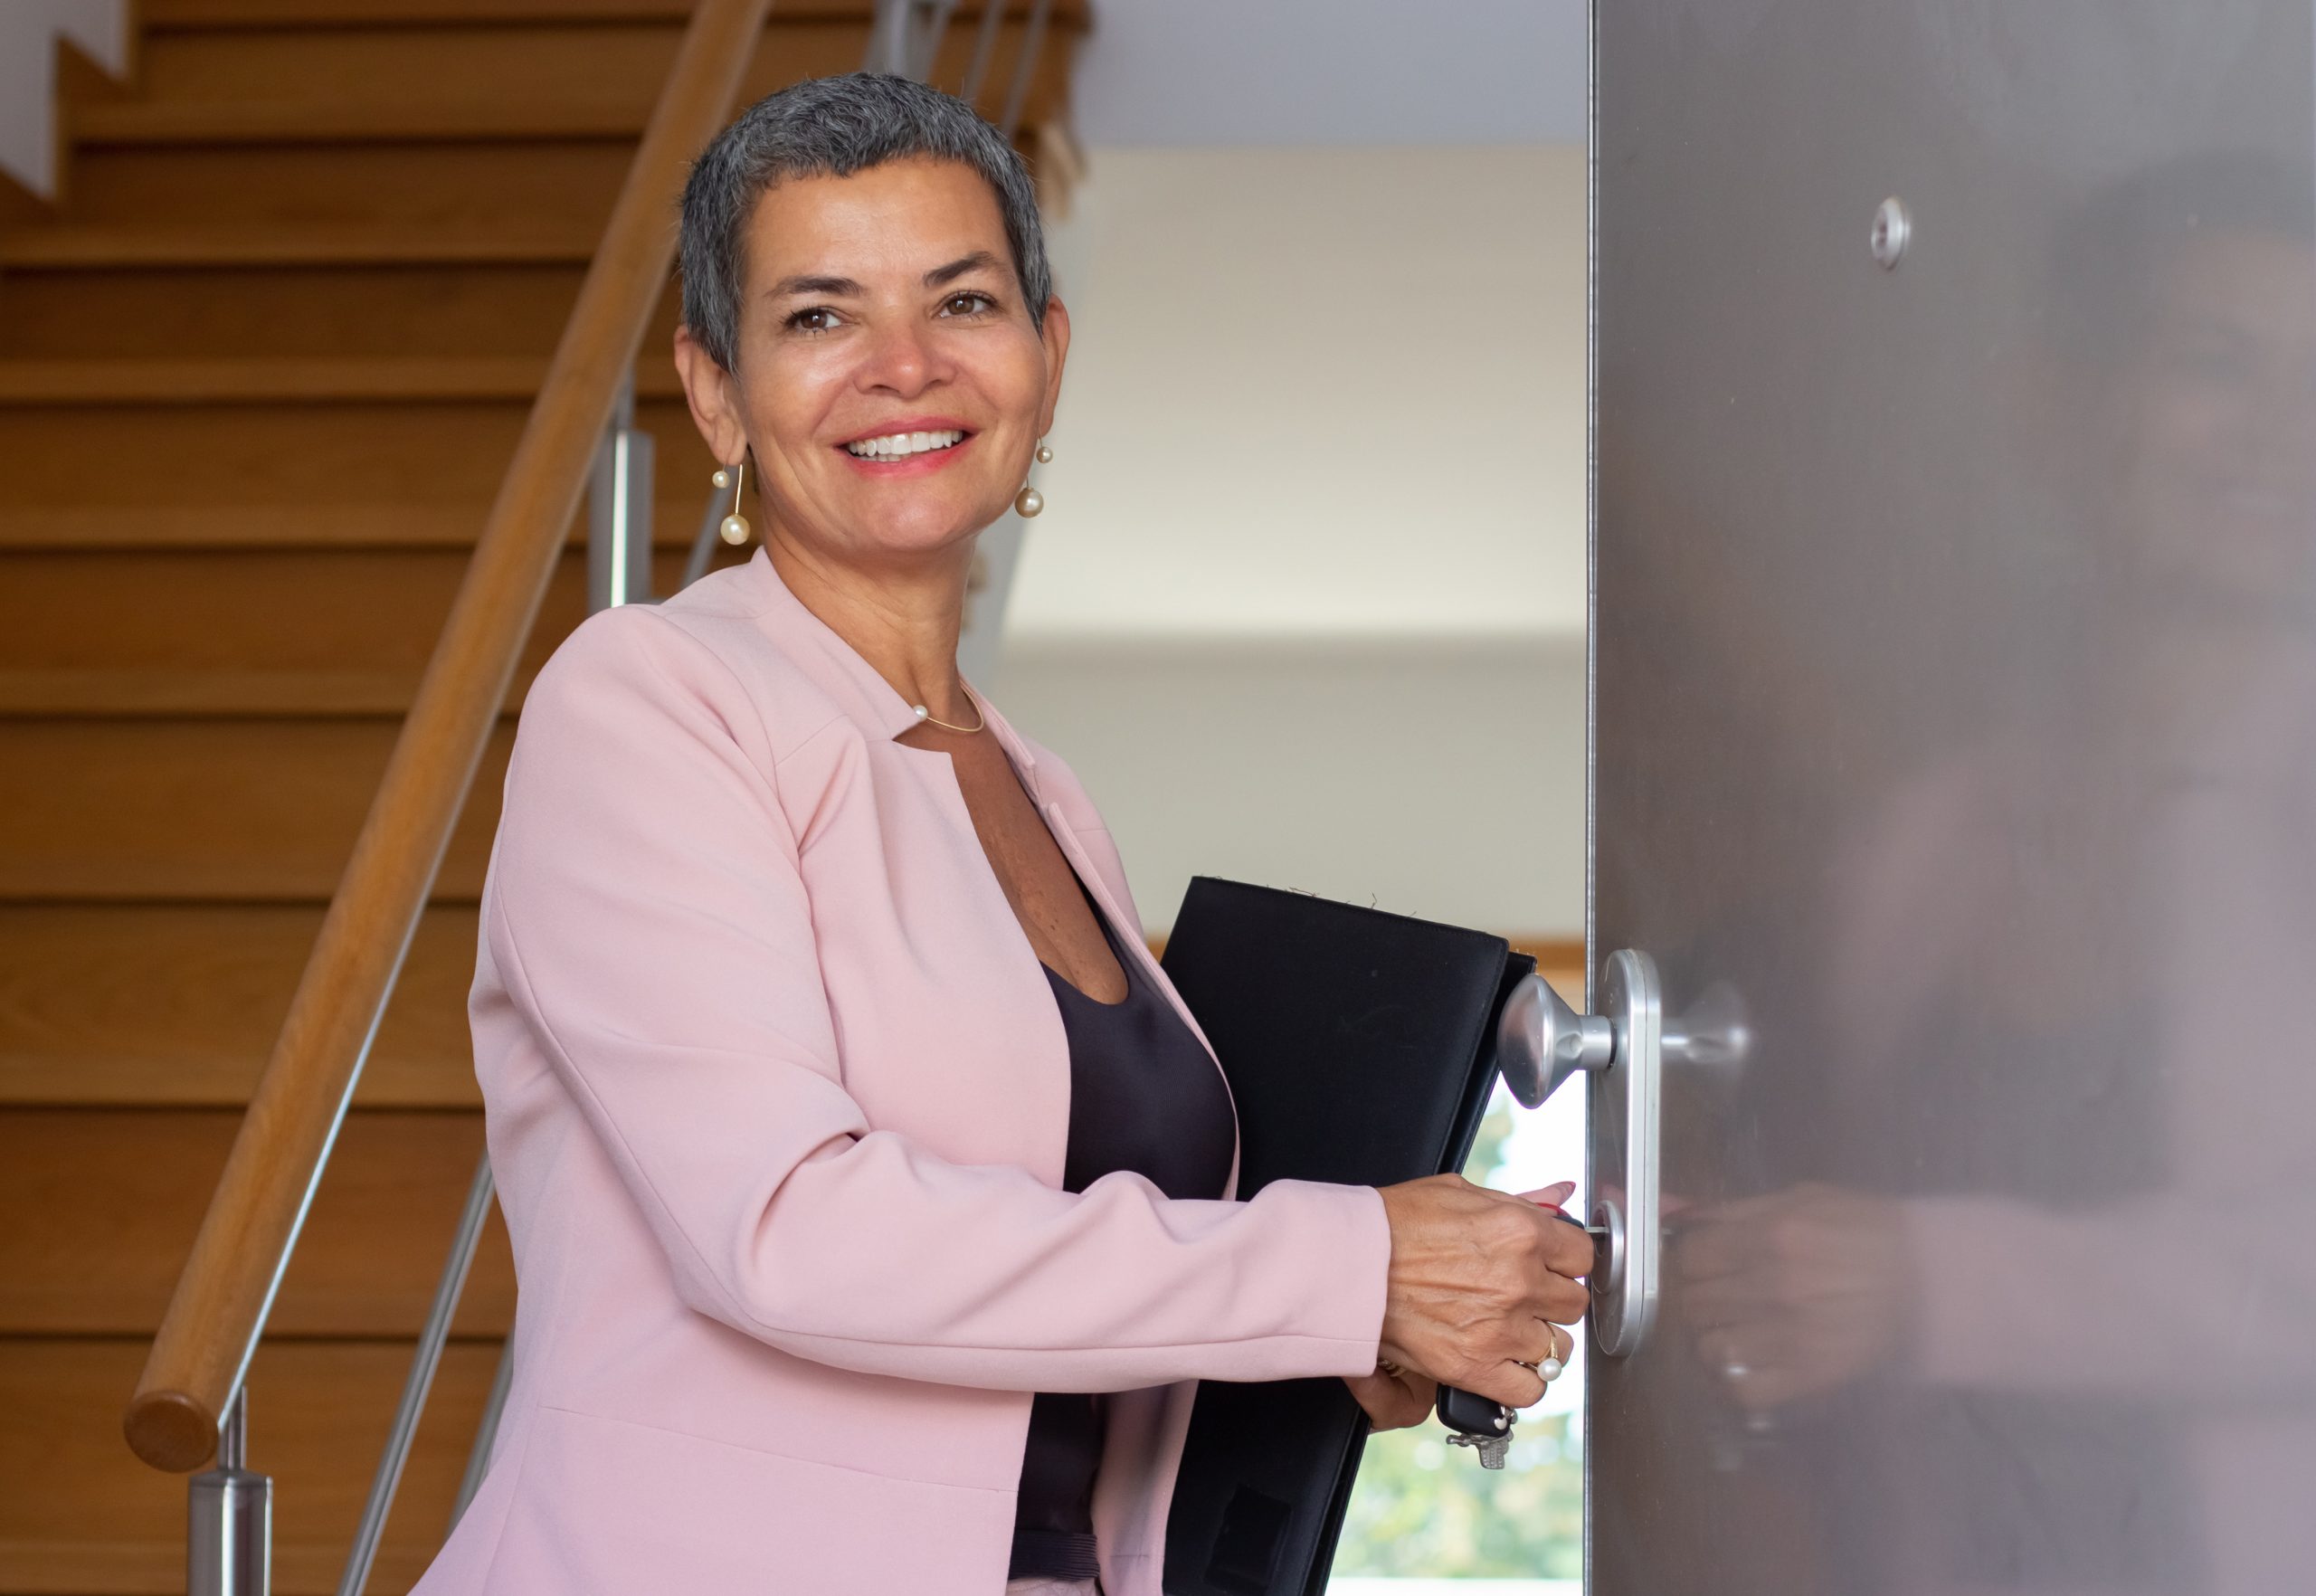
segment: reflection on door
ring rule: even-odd
[[[1691,24],[1712,0],[1600,9],[1595,948],[1642,947],[1665,969],[1667,1008],[1727,980],[1753,1016],[1756,1048],[1740,1078],[1666,1074],[1666,1268],[1662,1317],[1639,1356],[1591,1369],[1592,1590],[1605,1596],[1755,1591],[1788,1596],[2252,1596],[2307,1588],[2316,1559],[2316,1047],[2300,1009],[2316,944],[2316,150],[2307,5],[2006,6],[1983,26],[1920,25],[1928,9],[1789,0],[1739,36]],[[1868,226],[1892,196],[1913,220],[1903,260],[1875,260]]]

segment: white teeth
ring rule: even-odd
[[[867,459],[895,459],[951,447],[963,441],[964,434],[960,429],[898,433],[859,441],[844,446],[854,457]]]

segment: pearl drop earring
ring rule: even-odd
[[[740,462],[729,470],[719,468],[712,474],[711,482],[717,488],[732,487],[734,495],[732,510],[719,524],[719,534],[725,543],[736,547],[747,542],[751,534],[750,523],[740,513],[741,495],[745,457],[745,453]]]
[[[1041,513],[1045,503],[1042,494],[1036,488],[1025,482],[1015,501],[1016,513],[1024,518],[1034,518]],[[1053,451],[1041,440],[1035,451],[1035,460],[1040,463],[1050,462],[1054,457]]]

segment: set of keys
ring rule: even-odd
[[[1503,1404],[1460,1388],[1441,1386],[1435,1405],[1438,1417],[1448,1431],[1448,1445],[1473,1448],[1483,1468],[1504,1468],[1517,1412]],[[1609,1227],[1583,1224],[1557,1209],[1551,1211],[1555,1218],[1587,1231],[1598,1248],[1605,1244]]]

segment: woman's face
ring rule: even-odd
[[[751,449],[774,533],[814,556],[857,565],[908,565],[951,551],[962,559],[973,536],[1004,511],[1024,480],[1036,443],[1051,424],[1068,342],[1068,317],[1057,300],[1039,324],[1025,306],[995,194],[976,172],[958,163],[911,158],[847,176],[783,180],[763,195],[749,226],[736,374],[724,374],[680,333],[678,356],[701,429],[720,460]]]

